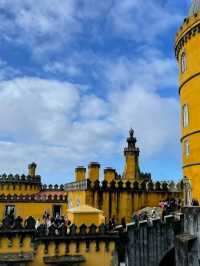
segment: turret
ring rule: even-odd
[[[34,162],[28,165],[28,174],[29,176],[34,177],[36,176],[36,170],[37,166]]]
[[[86,168],[82,166],[80,166],[76,168],[75,171],[75,178],[76,182],[78,182],[84,180],[86,177]]]
[[[112,168],[108,167],[109,168],[104,169],[104,180],[105,180],[109,183],[114,180],[115,180],[116,174],[116,170]]]
[[[88,177],[92,182],[96,182],[94,181],[99,180],[100,164],[96,162],[91,162],[88,166]]]
[[[129,132],[130,136],[127,139],[128,146],[124,149],[125,163],[124,171],[123,176],[124,179],[132,181],[139,179],[139,162],[138,164],[139,156],[139,148],[136,147],[136,143],[137,141],[135,137],[134,136],[134,132],[132,128]]]
[[[193,0],[188,17],[184,21],[177,34],[175,44],[175,54],[178,62],[179,70],[179,89],[181,113],[181,130],[182,160],[183,176],[187,176],[190,181],[191,179],[193,198],[200,200],[200,124],[200,93],[199,89],[200,79],[200,0]]]

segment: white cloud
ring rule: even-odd
[[[153,90],[162,90],[167,87],[171,87],[177,84],[177,68],[175,60],[167,57],[157,50],[153,50],[149,47],[145,47],[144,50],[134,54],[134,56],[128,57],[124,56],[107,60],[100,60],[100,64],[103,66],[101,70],[107,81],[112,88],[126,88],[133,84],[137,86],[141,86]]]
[[[161,96],[164,89],[175,86],[177,73],[175,62],[156,49],[152,50],[152,42],[183,18],[174,10],[163,8],[160,1],[148,0],[100,1],[92,0],[88,1],[64,0],[23,1],[0,0],[0,9],[5,11],[0,13],[0,40],[29,47],[36,58],[42,54],[50,55],[51,50],[61,54],[62,60],[49,56],[47,61],[42,59],[43,68],[49,75],[54,73],[54,79],[39,78],[26,76],[18,78],[13,78],[18,74],[4,62],[0,62],[0,167],[1,171],[21,172],[28,163],[34,160],[38,163],[42,173],[52,176],[60,176],[70,172],[72,168],[80,164],[95,160],[107,161],[107,166],[115,155],[122,153],[122,149],[125,144],[125,138],[130,127],[136,128],[136,136],[139,140],[142,158],[154,158],[159,154],[168,152],[170,156],[174,156],[173,152],[178,146],[179,127],[178,118],[178,101],[168,96]],[[127,55],[127,51],[108,54],[88,51],[87,47],[97,39],[101,44],[100,50],[106,46],[106,38],[114,40],[131,40],[131,45],[136,41],[145,42],[141,49],[134,48],[134,55]],[[86,86],[59,81],[55,74],[60,73],[72,77],[91,75],[100,85],[92,81],[88,78],[84,79]],[[86,47],[81,47],[74,45],[79,39],[83,38],[80,46],[86,42]],[[169,146],[173,147],[170,151]]]
[[[122,144],[126,140],[121,138],[126,136],[128,130],[132,125],[136,130],[137,136],[139,139],[140,146],[145,157],[151,157],[163,150],[170,144],[174,144],[175,140],[174,135],[177,134],[177,117],[173,115],[178,112],[178,103],[173,99],[160,97],[154,92],[149,91],[141,87],[137,87],[131,86],[124,90],[111,91],[106,101],[94,95],[80,86],[58,81],[24,77],[5,82],[0,82],[0,153],[0,168],[3,169],[21,171],[20,166],[25,165],[32,160],[36,160],[44,171],[49,174],[60,175],[67,171],[67,166],[71,168],[81,163],[86,163],[92,160],[96,160],[103,158],[111,159],[113,155],[120,154],[122,147],[119,141],[119,137]]]
[[[141,87],[132,86],[125,90],[120,90],[110,96],[112,96],[113,116],[114,123],[119,126],[119,130],[125,133],[127,132],[128,128],[133,127],[136,131],[137,136],[142,153],[142,158],[148,158],[154,156],[163,150],[167,149],[168,146],[173,147],[177,147],[178,142],[179,130],[178,116],[179,106],[178,101],[173,98],[165,98],[160,96],[155,92],[147,90]]]
[[[167,9],[160,1],[148,0],[130,0],[118,1],[106,0],[108,1],[84,0],[80,1],[76,0],[48,0],[38,1],[30,0],[26,1],[22,0],[2,0],[0,3],[0,40],[5,40],[13,44],[21,44],[31,48],[33,54],[36,58],[43,54],[51,52],[65,51],[65,47],[69,47],[72,41],[79,42],[76,38],[81,36],[87,42],[89,37],[90,40],[97,40],[104,42],[105,36],[120,36],[121,39],[127,39],[133,41],[148,41],[154,39],[168,30],[182,20],[182,15],[179,15],[176,9],[171,8],[169,4]]]
[[[19,0],[14,1],[10,0],[2,0],[0,3],[1,14],[0,19],[1,24],[0,29],[1,36],[0,38],[8,41],[25,45],[31,48],[36,57],[41,53],[47,52],[61,48],[63,44],[73,37],[73,35],[79,32],[79,28],[81,25],[77,23],[74,16],[75,8],[75,2],[72,0],[51,0],[36,1],[30,0],[27,1]]]
[[[125,0],[123,1],[117,1],[117,4],[112,7],[111,14],[111,21],[113,28],[120,37],[123,35],[126,39],[138,41],[149,41],[154,39],[178,23],[180,23],[183,18],[177,10],[171,9],[167,9],[165,4],[163,4],[163,1],[145,0]]]

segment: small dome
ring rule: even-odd
[[[192,16],[196,13],[200,11],[200,0],[192,0],[192,3],[191,7],[189,11],[189,16]]]

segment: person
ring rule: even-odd
[[[115,221],[115,217],[113,216],[112,221],[112,225],[114,229],[116,225]]]
[[[139,222],[139,218],[137,214],[136,213],[134,214],[132,219],[135,224],[138,224]]]
[[[47,211],[46,209],[43,215],[43,220],[46,222],[49,218],[50,216],[48,212]]]
[[[166,207],[165,207],[162,212],[162,219],[164,222],[164,218],[167,214],[167,210]]]
[[[113,226],[112,219],[110,217],[108,225],[109,231],[112,231],[113,230]]]
[[[164,201],[160,201],[159,203],[159,207],[163,209],[165,204]]]
[[[152,216],[151,214],[152,219],[155,219],[156,217],[156,211],[154,210],[152,210]]]
[[[126,220],[124,216],[121,220],[121,224],[124,231],[126,230]]]
[[[38,219],[36,220],[35,229],[37,230],[39,228],[40,224],[40,219]]]
[[[197,199],[192,199],[192,206],[199,206],[199,203]]]

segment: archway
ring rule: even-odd
[[[175,250],[174,248],[172,249],[168,252],[167,252],[160,262],[159,265],[160,266],[170,266],[168,265],[173,266],[177,265],[175,263]]]

